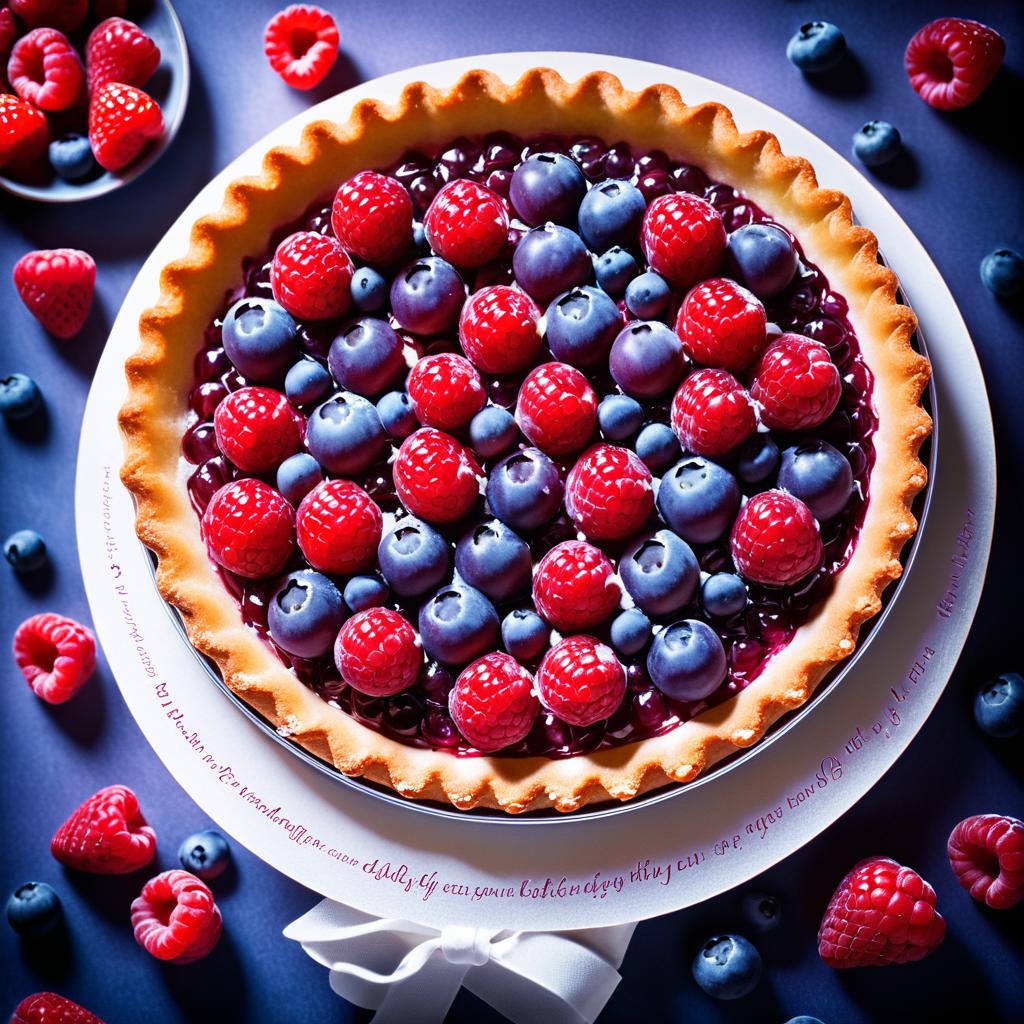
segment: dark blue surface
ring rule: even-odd
[[[431,60],[503,50],[578,49],[648,59],[692,70],[754,95],[800,121],[843,153],[863,121],[882,117],[899,127],[910,153],[878,183],[933,256],[959,303],[979,350],[991,393],[1002,481],[1019,480],[1024,467],[1020,404],[1024,381],[1020,306],[1000,305],[980,284],[977,265],[985,253],[1002,244],[1024,249],[1019,133],[1024,87],[1024,16],[1017,0],[977,0],[958,9],[997,27],[1008,40],[1009,61],[987,97],[968,111],[942,116],[923,105],[910,90],[901,66],[902,49],[918,26],[951,10],[936,2],[862,3],[649,2],[645,4],[551,2],[411,4],[377,0],[358,4],[331,3],[341,28],[342,58],[313,100],[369,78]],[[949,1019],[959,1006],[970,1020],[1020,1020],[1024,998],[1024,907],[1000,915],[982,910],[957,887],[944,854],[946,836],[960,817],[984,811],[1024,815],[1021,743],[990,741],[973,724],[969,705],[978,682],[998,671],[1021,668],[1019,578],[1024,559],[1018,513],[1009,503],[1000,517],[986,595],[961,665],[934,715],[896,768],[856,807],[819,839],[754,883],[783,897],[785,922],[758,943],[765,958],[766,976],[754,994],[734,1004],[713,1003],[689,979],[689,960],[706,933],[732,925],[737,893],[639,927],[605,1020],[783,1021],[800,1012],[834,1023]],[[162,966],[135,947],[126,912],[143,879],[102,879],[65,873],[47,855],[49,837],[71,808],[100,786],[122,781],[136,790],[161,839],[158,867],[171,867],[179,840],[209,823],[154,757],[125,708],[106,667],[71,705],[52,709],[30,696],[9,658],[2,657],[3,784],[0,886],[5,893],[29,878],[51,882],[62,892],[69,925],[67,942],[45,952],[21,948],[12,932],[0,925],[0,1017],[28,992],[51,987],[83,1002],[108,1021],[340,1021],[361,1018],[328,991],[326,974],[279,932],[317,899],[236,847],[238,870],[214,885],[226,922],[225,938],[207,961],[185,969]],[[123,191],[85,205],[57,209],[0,199],[0,374],[20,370],[35,376],[48,396],[48,423],[40,429],[0,429],[0,535],[28,525],[44,532],[55,559],[51,579],[21,584],[0,565],[0,630],[5,646],[23,616],[51,609],[89,620],[74,545],[72,483],[80,422],[91,375],[115,312],[145,256],[193,194],[216,172],[273,125],[305,107],[311,98],[283,87],[262,60],[261,31],[277,3],[178,0],[194,64],[193,94],[182,134],[156,167]],[[881,851],[916,867],[934,884],[950,930],[942,950],[917,966],[833,973],[816,958],[814,938],[820,914],[838,877],[858,858]],[[96,308],[80,337],[61,344],[48,339],[20,304],[10,283],[9,268],[30,247],[76,246],[92,252],[99,267]],[[813,85],[786,63],[784,45],[801,21],[818,16],[843,27],[853,55],[841,72]],[[463,993],[450,1020],[486,1022],[497,1018]]]

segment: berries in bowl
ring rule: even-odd
[[[18,196],[44,202],[71,202],[103,195],[134,179],[157,160],[176,135],[185,114],[189,88],[189,60],[183,32],[169,0],[159,0],[125,16],[103,17],[102,5],[60,5],[71,13],[58,26],[56,15],[47,15],[44,23],[31,28],[27,18],[12,19],[15,35],[9,56],[1,56],[13,92],[0,95],[0,188]]]
[[[143,348],[127,364],[132,393],[120,416],[130,450],[123,477],[138,499],[139,534],[161,553],[163,596],[191,608],[192,644],[218,662],[227,684],[340,771],[384,783],[405,796],[517,813],[551,805],[563,811],[693,778],[730,751],[755,743],[778,716],[806,701],[825,674],[853,651],[860,627],[875,614],[915,525],[909,506],[926,481],[917,453],[931,426],[919,404],[929,367],[913,349],[914,315],[895,301],[896,279],[875,267],[875,243],[842,215],[824,230],[824,200],[808,173],[791,196],[788,161],[766,142],[762,162],[740,159],[738,138],[724,107],[696,116],[666,89],[635,98],[604,74],[571,86],[539,70],[509,88],[484,73],[469,74],[451,95],[412,85],[394,113],[367,106],[361,131],[317,124],[267,187],[239,181],[230,192],[245,233],[241,263],[216,237],[142,323]],[[667,128],[645,133],[637,126],[636,102],[658,104]],[[472,111],[495,108],[495,131],[484,131]],[[429,104],[444,132],[423,128],[422,107]],[[369,128],[392,141],[370,152]],[[159,438],[182,437],[171,452]]]

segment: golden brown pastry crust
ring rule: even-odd
[[[188,254],[162,269],[160,302],[140,317],[141,347],[125,364],[130,393],[119,415],[127,453],[121,476],[137,502],[137,535],[157,554],[159,592],[182,614],[192,645],[217,663],[229,687],[281,730],[344,773],[385,784],[404,796],[450,803],[458,808],[491,807],[514,813],[551,806],[569,813],[594,800],[624,800],[672,781],[689,782],[721,758],[757,742],[774,720],[805,702],[828,671],[853,652],[861,626],[881,610],[881,593],[901,574],[900,551],[917,529],[910,507],[927,480],[918,452],[932,425],[920,402],[929,378],[929,364],[910,345],[917,323],[911,310],[897,302],[897,278],[877,261],[877,240],[868,229],[853,224],[850,201],[840,192],[821,188],[808,161],[783,154],[774,135],[761,131],[740,134],[728,109],[712,102],[688,107],[674,88],[660,85],[629,93],[613,75],[597,72],[571,84],[549,69],[533,69],[509,86],[485,71],[469,72],[447,93],[421,82],[408,85],[396,106],[361,101],[346,124],[319,121],[304,129],[299,146],[274,148],[266,155],[260,174],[230,183],[220,210],[195,222]],[[589,134],[667,153],[702,167],[710,177],[734,186],[797,234],[805,251],[849,302],[849,317],[874,378],[873,401],[879,422],[866,516],[851,561],[835,579],[834,591],[758,678],[733,698],[662,736],[563,760],[543,758],[461,757],[398,743],[362,725],[306,688],[242,621],[238,608],[213,569],[185,488],[180,452],[194,357],[207,322],[220,310],[227,290],[239,284],[242,259],[263,252],[270,234],[360,169],[390,164],[406,149],[497,130],[519,133]]]

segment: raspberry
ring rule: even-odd
[[[422,428],[411,435],[402,443],[393,465],[393,476],[397,494],[407,510],[414,515],[434,523],[453,522],[466,514],[479,497],[482,472],[471,452],[449,435],[431,428]]]
[[[144,86],[160,64],[160,50],[154,41],[136,24],[120,17],[110,17],[98,24],[89,35],[85,50],[88,87],[90,94],[110,82],[117,82],[136,87]]]
[[[102,1020],[80,1005],[67,998],[51,992],[44,992],[31,995],[22,1000],[15,1009],[9,1024],[103,1024]]]
[[[14,284],[25,306],[50,334],[65,340],[76,334],[83,326],[92,304],[96,271],[95,263],[89,254],[76,249],[54,249],[29,252],[19,259],[13,271]]]
[[[250,386],[242,388],[228,395],[217,407],[214,418],[216,438],[221,452],[245,473],[262,474],[276,467],[289,456],[299,451],[302,442],[298,422],[285,395],[271,388]]]
[[[1006,47],[1003,39],[996,31],[976,21],[958,18],[940,18],[926,25],[911,38],[905,53],[904,62],[912,87],[925,102],[938,110],[951,110],[963,108],[976,101],[994,79],[1003,61]]]
[[[380,509],[365,491],[352,482],[338,479],[320,483],[301,501],[296,517],[299,548],[312,566],[324,572],[339,574],[349,574],[368,568],[373,564],[382,532],[382,515]]]
[[[58,29],[64,32],[71,32],[83,22],[88,12],[88,0],[9,0],[10,9],[30,28],[44,26]]]
[[[292,234],[281,242],[276,249],[271,267],[270,280],[274,298],[295,318],[310,320],[320,320],[336,318],[347,312],[351,303],[351,282],[354,271],[352,260],[336,239],[312,231],[303,231]]]
[[[331,221],[335,235],[344,247],[359,258],[370,263],[387,265],[399,259],[412,245],[413,204],[407,191],[397,180],[376,172],[367,170],[357,174],[339,188],[333,201]]]
[[[641,233],[641,244],[650,268],[660,274],[676,287],[688,287],[710,276],[718,267],[726,246],[726,232],[720,215],[709,202],[690,193],[674,193],[656,198],[648,207],[644,216]]]
[[[692,289],[685,298],[677,319],[676,330],[686,349],[695,362],[710,367],[725,369],[735,374],[746,370],[758,359],[766,345],[766,316],[763,304],[750,292],[728,278],[715,278],[703,282]]]
[[[873,857],[860,862],[844,878],[836,890],[827,908],[818,932],[818,952],[823,961],[833,968],[877,966],[920,960],[940,944],[945,936],[945,920],[937,913],[934,889],[915,872],[886,857]]]
[[[562,640],[544,656],[537,675],[537,685],[541,703],[555,716],[571,725],[587,726],[608,718],[621,704],[626,688],[626,674],[611,648],[590,636],[580,635]]]
[[[155,830],[146,823],[133,790],[123,785],[112,785],[100,790],[81,804],[59,828],[51,841],[51,854],[60,863],[79,871],[107,875],[131,873],[149,864],[155,856],[157,841]]]
[[[29,685],[38,697],[50,704],[61,704],[73,697],[92,676],[96,663],[96,648],[94,635],[89,629],[74,620],[52,613],[34,615],[20,624],[14,636],[13,651],[16,663]]]
[[[9,8],[4,7],[0,9],[0,71],[6,64],[6,59],[17,36],[18,29],[13,14]]]
[[[30,180],[40,174],[50,137],[46,117],[32,105],[13,95],[0,92],[0,165],[5,175],[20,180]]]
[[[739,381],[725,370],[703,369],[691,374],[679,388],[673,400],[671,411],[671,427],[685,450],[702,456],[718,456],[732,450],[755,433],[757,425],[755,410],[749,394]]]
[[[85,79],[80,58],[66,37],[54,28],[38,28],[31,31],[16,42],[9,58],[7,72],[10,83],[19,96],[39,109],[46,111],[61,111],[73,106],[82,95]]]
[[[460,319],[459,331],[462,348],[472,363],[485,373],[492,374],[515,373],[524,370],[533,363],[541,347],[541,338],[538,326],[540,311],[530,297],[524,292],[508,286],[496,285],[476,291],[464,305]]]
[[[836,408],[842,392],[841,377],[826,348],[818,342],[797,334],[784,333],[766,349],[757,367],[755,377],[750,389],[751,397],[761,406],[761,420],[768,428],[784,430],[803,430],[816,427],[824,423]]]
[[[408,375],[407,390],[417,417],[423,425],[447,431],[455,431],[466,425],[486,403],[486,393],[477,370],[464,356],[448,353],[442,353],[419,359]]]
[[[334,649],[335,663],[345,682],[361,693],[377,697],[393,696],[416,682],[423,661],[421,645],[410,623],[398,612],[382,607],[374,607],[358,613],[346,621],[339,632]]]
[[[1024,896],[1024,822],[1012,817],[993,814],[985,814],[966,818],[955,827],[948,840],[947,851],[951,866],[961,885],[976,900],[994,909],[1007,909],[1019,903]]]
[[[788,586],[804,578],[822,563],[824,550],[818,526],[810,511],[803,502],[783,490],[767,490],[749,499],[737,518],[731,533],[731,548],[733,560],[739,573],[748,579],[767,586]]]
[[[462,268],[478,267],[496,258],[501,253],[507,242],[509,222],[507,208],[503,199],[488,188],[468,179],[458,179],[448,182],[435,196],[424,217],[424,228],[427,240],[434,252],[455,266]]]
[[[109,82],[93,93],[89,113],[88,135],[97,162],[106,170],[116,172],[126,167],[138,157],[150,141],[161,137],[165,129],[160,107],[148,94],[132,86],[114,82]]]
[[[534,682],[530,673],[508,654],[497,652],[479,658],[462,671],[449,695],[449,711],[459,731],[470,744],[482,752],[489,753],[513,746],[526,738],[540,710],[539,702],[534,692]]]
[[[520,388],[516,410],[516,418],[522,431],[533,444],[549,455],[560,456],[581,449],[594,433],[597,421],[597,398],[594,390],[580,371],[563,363],[549,362],[536,367],[526,378]]]
[[[312,89],[323,81],[336,61],[338,55],[339,37],[337,26],[332,16],[319,6],[294,4],[276,14],[267,24],[264,34],[264,51],[273,70],[291,87],[302,90]]]
[[[163,872],[146,882],[141,894],[131,903],[131,922],[135,938],[139,945],[158,960],[182,965],[192,963],[207,955],[216,946],[222,931],[222,918],[211,891],[206,884],[190,872],[177,869]]]
[[[587,542],[572,540],[560,543],[546,553],[536,568],[533,583],[533,598],[537,609],[554,628],[563,632],[591,628],[607,620],[620,604],[621,591],[614,577],[614,568],[604,553]]]
[[[574,524],[588,537],[597,540],[616,540],[625,538],[638,531],[650,515],[654,502],[651,472],[635,453],[624,448],[600,443],[589,449],[578,461],[568,475],[566,486],[565,507]]]
[[[292,554],[295,544],[295,513],[292,507],[276,490],[256,479],[245,478],[223,485],[212,497],[202,519],[203,532],[211,558],[226,570],[247,578],[262,578],[275,575],[282,570]]]

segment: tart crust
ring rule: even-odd
[[[448,92],[421,82],[408,85],[396,106],[361,101],[347,123],[313,122],[303,131],[299,145],[269,150],[260,174],[230,183],[220,210],[195,222],[187,255],[162,269],[160,301],[140,317],[140,347],[125,365],[130,391],[118,417],[127,448],[121,478],[136,500],[138,537],[158,556],[157,582],[160,594],[180,612],[193,646],[216,662],[228,686],[283,732],[344,773],[382,783],[405,797],[447,802],[461,809],[488,807],[515,813],[548,807],[568,812],[607,798],[623,801],[670,782],[688,782],[721,758],[756,743],[777,718],[804,703],[830,669],[853,653],[861,626],[881,611],[881,594],[901,573],[900,552],[918,526],[909,508],[927,480],[918,452],[932,425],[920,403],[931,368],[910,345],[917,323],[911,310],[897,301],[897,277],[877,261],[877,238],[852,220],[851,202],[841,192],[821,188],[808,161],[783,154],[774,135],[761,131],[740,134],[728,109],[712,102],[688,107],[676,89],[661,84],[631,93],[610,73],[593,73],[572,84],[550,69],[537,68],[509,86],[487,71],[470,71]],[[733,186],[796,233],[806,253],[849,302],[849,319],[874,378],[873,399],[878,424],[865,518],[851,560],[835,579],[833,591],[754,681],[735,696],[666,733],[623,746],[559,760],[544,758],[463,757],[402,744],[363,725],[307,689],[244,622],[208,557],[185,485],[180,454],[194,355],[204,328],[240,279],[242,259],[262,252],[271,233],[361,168],[388,165],[409,148],[499,130],[520,134],[588,134],[657,150],[698,165],[712,178]]]

